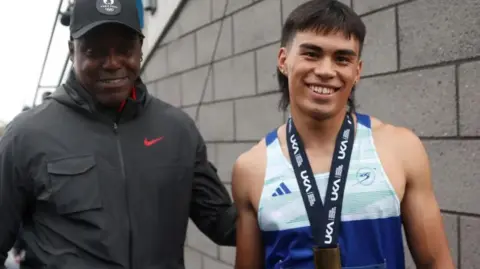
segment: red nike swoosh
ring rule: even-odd
[[[161,136],[163,137],[154,138],[156,139],[148,140],[146,137],[144,140],[144,145],[148,147],[151,146],[156,143],[162,140],[165,137]]]

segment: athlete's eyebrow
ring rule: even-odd
[[[355,51],[348,49],[340,49],[342,50],[337,50],[335,53],[335,54],[345,56],[357,56],[357,53]]]
[[[320,47],[316,45],[309,43],[304,43],[299,45],[300,49],[307,50],[311,50],[319,53],[323,52],[323,49]]]
[[[299,48],[306,50],[310,50],[314,51],[318,53],[322,53],[324,51],[323,48],[320,47],[314,44],[308,43],[307,43],[300,44]],[[340,50],[336,50],[335,53],[336,55],[349,56],[357,56],[357,54],[355,51],[348,49],[338,49]]]

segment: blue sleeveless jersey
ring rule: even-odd
[[[346,185],[341,216],[341,224],[339,236],[339,244],[341,252],[342,268],[369,269],[401,269],[405,268],[400,211],[400,202],[384,170],[377,154],[373,140],[369,115],[357,114],[357,122],[356,133]],[[307,214],[293,169],[289,161],[282,151],[277,135],[277,129],[266,135],[267,153],[267,163],[264,184],[259,204],[258,221],[262,234],[265,250],[265,264],[268,269],[292,268],[305,269],[314,268],[312,248],[314,244]],[[329,173],[315,175],[316,180],[322,200],[324,202]]]

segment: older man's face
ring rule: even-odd
[[[142,52],[141,49],[142,43],[137,33],[126,27],[119,24],[107,24],[95,28],[80,38],[70,43],[70,51],[77,80],[102,104],[106,106],[113,107],[120,105],[130,94],[139,75]]]

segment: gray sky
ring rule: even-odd
[[[56,13],[60,0],[28,0],[19,2],[15,0],[0,0],[2,4],[0,11],[0,29],[2,33],[2,42],[0,42],[0,52],[3,63],[0,77],[2,85],[0,89],[0,121],[8,122],[21,111],[24,104],[32,104],[42,65]],[[58,81],[59,75],[66,59],[68,35],[68,28],[58,23],[47,65],[42,83],[44,85],[55,85]],[[68,1],[65,0],[62,8],[63,12]]]

